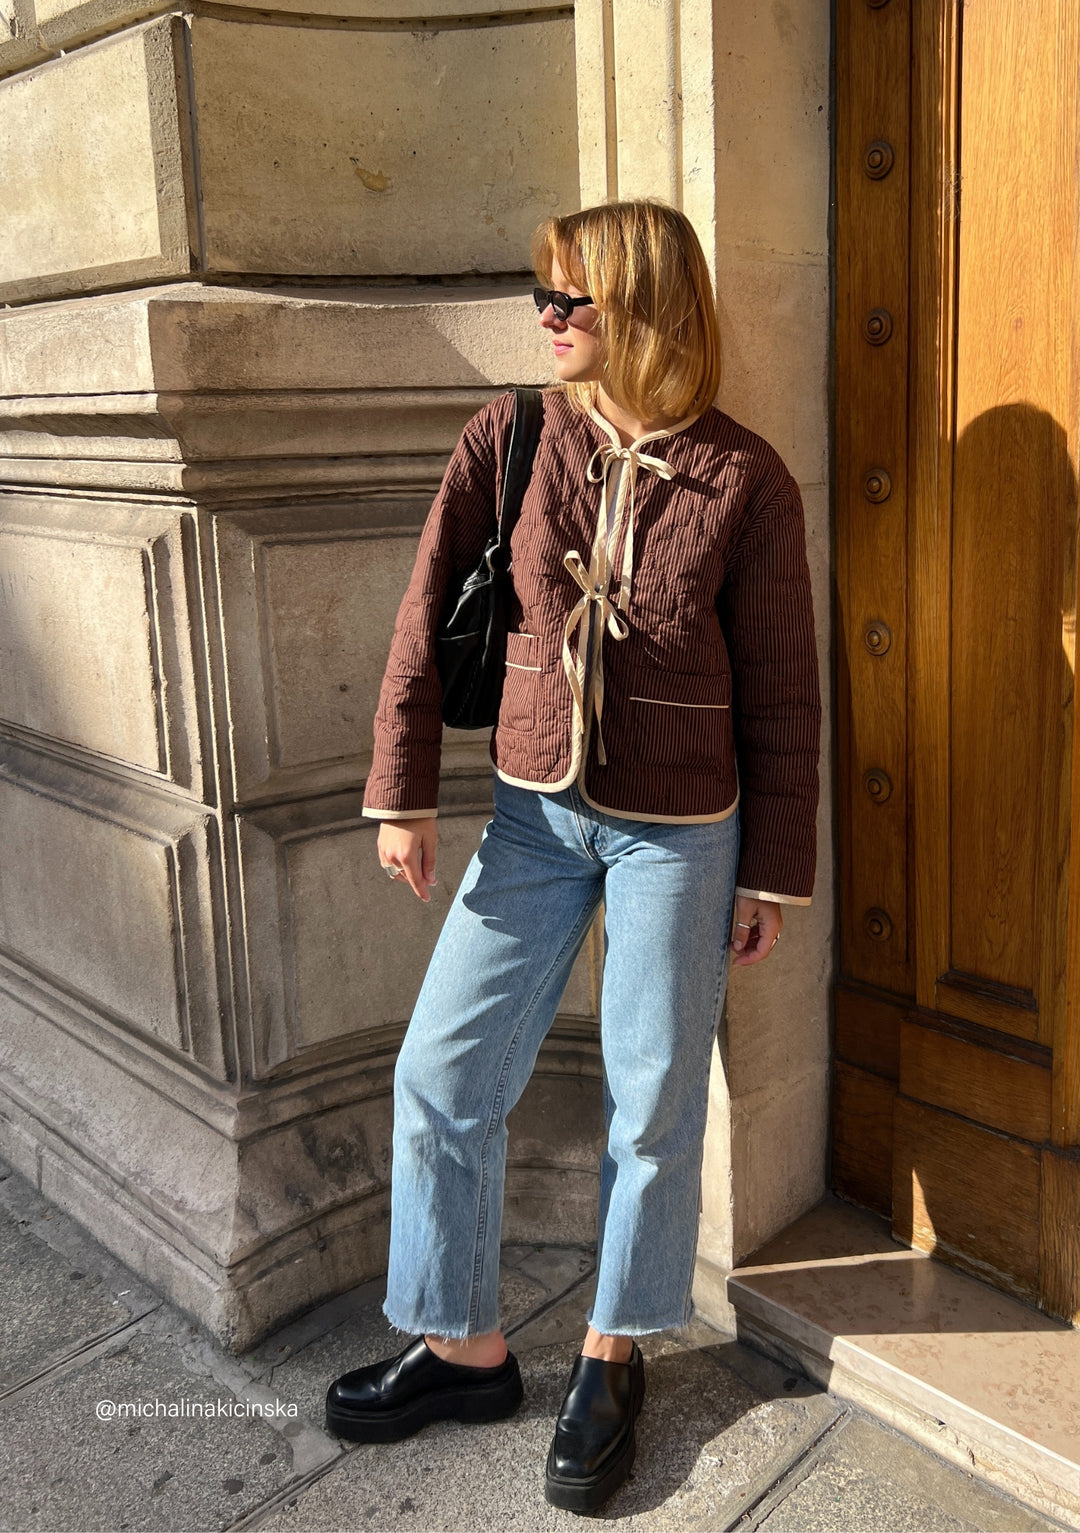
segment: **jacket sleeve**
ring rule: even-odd
[[[424,525],[410,582],[400,605],[374,722],[374,755],[364,794],[363,815],[373,818],[416,817],[437,814],[442,732],[441,687],[435,663],[435,634],[451,578],[462,576],[478,562],[495,524],[501,474],[496,447],[512,414],[513,395],[502,396],[485,407],[469,421],[449,462],[438,493]]]
[[[821,708],[811,587],[806,555],[803,508],[798,486],[786,468],[779,487],[751,514],[732,554],[716,605],[733,671],[732,715],[739,777],[740,853],[737,881],[738,890],[793,903],[810,903],[816,864],[816,821]]]

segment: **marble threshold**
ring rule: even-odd
[[[761,1247],[727,1276],[727,1297],[734,1310],[738,1338],[780,1360],[796,1364],[833,1395],[853,1402],[955,1463],[1071,1527],[1080,1528],[1080,1331],[926,1254],[895,1241],[886,1220],[831,1195]]]

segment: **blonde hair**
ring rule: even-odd
[[[532,239],[532,256],[538,279],[549,286],[556,259],[568,281],[592,297],[600,313],[595,332],[603,345],[605,390],[617,403],[643,420],[679,420],[701,413],[716,397],[721,379],[721,340],[711,278],[700,243],[690,221],[676,208],[652,199],[609,203],[541,223]],[[596,402],[596,382],[563,385],[573,407],[585,413]]]

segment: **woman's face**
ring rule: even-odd
[[[561,382],[584,382],[598,380],[602,377],[602,348],[600,340],[592,333],[598,318],[597,309],[592,305],[584,305],[573,310],[567,320],[558,319],[550,305],[539,314],[540,326],[550,332],[557,376]],[[556,260],[552,264],[551,287],[575,297],[585,296],[584,291],[569,281]]]

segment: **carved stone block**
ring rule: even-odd
[[[238,803],[295,790],[299,782],[311,792],[359,784],[367,773],[372,747],[372,720],[397,608],[409,577],[427,498],[396,499],[380,497],[343,507],[219,517],[215,524],[221,574],[225,653],[232,720],[234,791]]]
[[[480,841],[484,812],[449,814],[440,819],[438,879],[430,904],[424,905],[406,888],[393,886],[379,866],[375,846],[378,823],[360,817],[361,795],[349,794],[299,805],[286,805],[240,817],[242,873],[249,912],[249,950],[256,1069],[263,1071],[329,1041],[396,1027],[399,1036],[408,1020],[445,913],[465,867]]]
[[[134,1028],[219,1073],[226,1068],[214,912],[220,862],[214,818],[190,802],[125,786],[0,740],[0,843],[4,850],[0,890],[0,949],[61,995],[69,995],[124,1030]]]
[[[376,851],[377,821],[360,817],[361,794],[344,794],[303,804],[284,805],[244,815],[239,820],[242,870],[249,921],[249,958],[256,1071],[265,1072],[312,1049],[339,1041],[362,1050],[362,1038],[399,1037],[407,1024],[444,917],[491,812],[480,802],[485,786],[465,779],[444,784],[445,809],[439,820],[438,881],[426,906],[405,887],[393,885],[379,866]],[[566,1016],[594,1017],[600,943],[591,934],[569,981],[562,1010]]]
[[[183,24],[177,17],[165,17],[62,57],[0,84],[0,205],[6,209],[4,238],[0,245],[0,299],[14,300],[186,273],[192,264],[188,240],[189,197],[185,190],[173,45]]]
[[[578,188],[572,16],[542,12],[526,21],[423,28],[327,28],[251,25],[196,16],[191,31],[207,261],[216,270],[366,275],[520,271],[526,265],[529,236],[541,216],[576,206]]]
[[[0,721],[134,766],[201,793],[201,748],[192,647],[192,615],[185,558],[186,518],[170,509],[80,499],[0,495]]]

